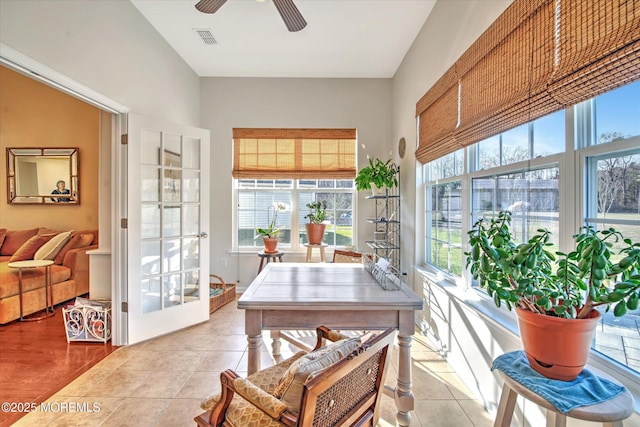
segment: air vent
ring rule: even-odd
[[[205,44],[209,45],[213,45],[218,44],[216,40],[209,29],[194,29],[198,36],[202,39]]]

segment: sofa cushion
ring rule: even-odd
[[[8,267],[8,262],[2,262],[0,265],[0,299],[18,295],[19,291],[19,278],[18,269]],[[35,289],[43,288],[45,283],[45,268],[27,268],[22,271],[22,276],[23,294]],[[52,280],[52,284],[62,283],[70,279],[72,273],[70,268],[64,266],[52,265],[51,268]],[[74,290],[72,285],[72,291]]]
[[[0,231],[0,248],[1,248],[6,236],[7,230],[6,228],[1,228]]]
[[[25,242],[38,233],[38,228],[32,228],[34,229],[16,230],[8,230],[6,233],[5,239],[0,249],[0,255],[6,255],[10,256],[14,254]]]
[[[9,261],[10,263],[13,262],[26,260],[30,260],[34,259],[34,256],[38,249],[54,237],[54,235],[35,235],[26,241],[12,256]]]
[[[80,234],[74,234],[70,239],[58,253],[55,258],[54,261],[55,264],[62,264],[65,256],[68,251],[74,249],[78,248],[82,248],[90,245],[93,241],[94,235],[90,233],[82,233]]]
[[[52,238],[38,249],[34,255],[33,260],[54,260],[57,255],[60,251],[66,244],[70,240],[73,230],[70,231],[59,233]]]
[[[360,344],[360,338],[350,338],[341,340],[321,348],[310,353],[295,361],[287,370],[274,391],[273,395],[283,401],[291,412],[298,413],[300,408],[303,388],[304,384],[310,376],[314,375],[337,362],[357,348]]]

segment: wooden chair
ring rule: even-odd
[[[220,373],[221,393],[202,403],[201,407],[207,411],[195,418],[197,426],[279,426],[302,427],[355,426],[374,426],[378,423],[380,403],[384,387],[384,377],[389,364],[391,351],[395,334],[393,329],[389,329],[360,343],[356,338],[350,338],[324,327],[318,327],[316,349],[310,353],[301,352],[278,364],[255,373],[246,378],[241,378],[232,369]],[[308,373],[308,369],[315,369],[320,363],[332,362],[325,368]],[[289,381],[294,381],[280,398],[275,397]],[[295,381],[301,384],[299,392],[293,392]],[[344,355],[337,357],[336,349],[345,350]],[[323,347],[324,339],[336,342]],[[298,397],[297,401],[290,401],[292,396]]]
[[[333,256],[333,263],[362,263],[362,254],[358,252],[338,250],[335,250]]]

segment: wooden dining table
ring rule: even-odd
[[[245,310],[245,331],[248,338],[248,374],[260,371],[260,350],[263,330],[270,330],[276,341],[281,330],[312,330],[321,325],[340,330],[378,330],[392,327],[398,330],[398,371],[395,387],[386,387],[393,396],[398,411],[396,417],[399,426],[409,426],[411,418],[410,413],[414,407],[414,398],[411,388],[411,363],[410,352],[412,337],[415,330],[415,310],[423,309],[424,301],[405,284],[401,283],[400,290],[384,290],[362,264],[306,263],[271,263],[264,268],[238,300],[238,308]],[[274,342],[274,356],[279,356],[279,343]]]

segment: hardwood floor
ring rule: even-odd
[[[44,401],[118,348],[110,344],[78,342],[67,343],[61,305],[56,307],[54,316],[39,321],[27,322],[16,321],[0,326],[0,403],[7,402],[24,405],[38,404]],[[26,414],[25,412],[7,412],[3,409],[0,413],[0,427],[9,426]],[[17,409],[18,405],[13,405],[13,409]]]

